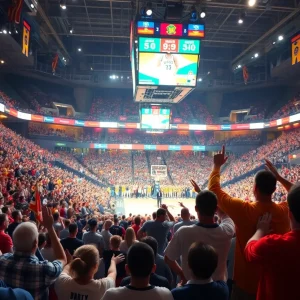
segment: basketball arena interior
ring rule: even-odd
[[[85,231],[90,219],[103,225],[108,220],[130,224],[139,216],[141,225],[154,221],[152,215],[160,206],[173,216],[175,224],[182,221],[182,208],[188,209],[191,222],[201,221],[195,203],[199,190],[212,191],[212,172],[219,156],[223,155],[219,182],[223,192],[250,205],[258,201],[255,185],[257,172],[268,169],[278,179],[280,175],[295,185],[300,179],[300,2],[283,0],[189,0],[183,1],[93,0],[2,0],[0,4],[0,203],[4,220],[0,219],[1,232],[7,232],[5,215],[8,214],[8,224],[14,222],[12,215],[17,209],[22,215],[22,222],[36,222],[41,235],[45,206],[54,214],[58,211],[60,223],[83,222]],[[288,198],[285,184],[278,180],[272,198],[273,204],[282,205]],[[58,295],[44,295],[29,287],[28,292],[35,299],[85,299]],[[0,281],[4,281],[8,288],[27,288],[7,279],[0,270]],[[244,291],[253,296],[254,292],[240,286],[238,277],[235,282]],[[264,298],[257,292],[256,299],[284,299],[271,296]],[[120,299],[102,295],[97,298],[86,299]],[[171,246],[174,233],[171,228],[169,240]],[[226,298],[200,298],[205,299],[230,299]],[[256,227],[251,225],[252,235]]]

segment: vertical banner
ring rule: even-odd
[[[292,65],[294,65],[298,63],[300,63],[300,33],[299,33],[291,39],[292,47]]]
[[[249,77],[248,68],[245,66],[243,66],[243,77],[245,85],[247,85]]]
[[[28,57],[29,53],[29,48],[30,32],[30,28],[31,28],[29,24],[24,20],[23,23],[23,42],[22,53]]]
[[[52,71],[54,75],[57,67],[58,61],[59,56],[57,55],[59,54],[56,54],[52,61]]]

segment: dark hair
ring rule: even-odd
[[[291,212],[297,222],[300,223],[300,184],[298,183],[297,182],[291,189],[288,194],[287,199],[288,204],[290,212]]]
[[[157,254],[158,244],[158,243],[156,239],[150,236],[148,236],[143,238],[142,237],[141,242],[145,243],[151,247],[154,253],[155,258]]]
[[[151,247],[145,243],[134,243],[129,249],[127,259],[127,263],[132,277],[146,278],[147,277],[151,274],[153,266],[154,266],[155,262],[154,253]]]
[[[16,210],[12,212],[12,215],[11,215],[14,220],[16,220],[18,217],[20,213],[20,211],[18,210]]]
[[[190,246],[188,254],[188,264],[194,275],[198,279],[206,279],[210,278],[216,269],[218,264],[218,254],[212,246],[204,244],[200,242],[195,242]]]
[[[262,170],[263,171],[259,171],[255,176],[255,185],[259,192],[264,195],[271,195],[275,192],[276,188],[276,185],[277,181],[275,176],[270,171]]]
[[[69,225],[69,233],[71,234],[75,233],[78,228],[77,224],[75,223],[73,223]]]
[[[53,217],[54,221],[58,221],[59,217],[59,213],[57,212],[56,211],[53,215]]]
[[[122,217],[123,221],[126,217],[124,214]]]
[[[70,224],[71,223],[69,219],[65,219],[64,222],[65,227],[68,227]]]
[[[212,192],[207,190],[203,191],[201,191],[196,197],[196,206],[200,215],[213,217],[217,209],[217,199],[216,195]]]
[[[8,210],[8,207],[6,206],[5,205],[2,209],[2,213],[7,214]]]
[[[157,213],[157,218],[159,218],[161,216],[165,216],[166,214],[166,210],[162,208],[160,208],[158,209],[156,215]]]
[[[1,227],[4,223],[7,217],[8,216],[4,213],[0,214],[0,225]]]
[[[117,217],[114,217],[114,223],[120,222],[119,221]]]
[[[155,220],[157,216],[157,213],[155,212],[153,212],[152,215],[153,220]]]
[[[46,242],[46,235],[43,233],[39,233],[38,238],[38,247],[39,247],[44,243]]]
[[[141,218],[138,216],[134,218],[134,224],[139,225],[141,224]]]

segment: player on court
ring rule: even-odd
[[[159,85],[177,85],[176,79],[176,75],[178,68],[179,65],[176,56],[170,53],[167,53],[162,55],[159,59],[158,63],[159,71],[158,78],[159,76]]]

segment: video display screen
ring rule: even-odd
[[[185,54],[163,53],[147,53],[139,52],[139,59],[138,84],[143,85],[152,85],[175,86],[189,86],[194,87],[196,86],[196,82],[198,67],[198,55],[194,54]]]
[[[144,129],[156,129],[167,130],[169,129],[170,115],[170,109],[160,108],[142,108],[141,111],[141,128]]]

